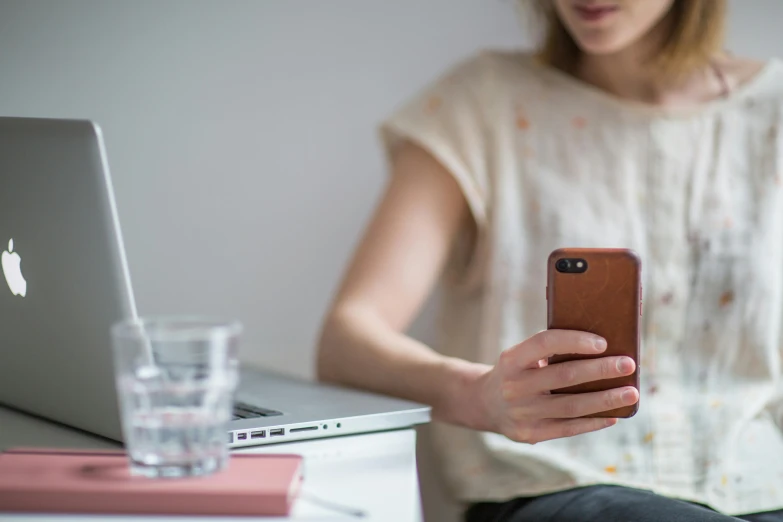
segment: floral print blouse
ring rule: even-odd
[[[602,483],[649,489],[669,496],[699,502],[731,515],[783,508],[783,381],[781,377],[783,297],[783,64],[771,59],[755,77],[723,98],[689,109],[667,109],[621,100],[544,65],[524,53],[485,51],[454,65],[395,111],[381,126],[382,145],[389,151],[401,140],[412,140],[428,150],[459,182],[479,229],[469,248],[456,248],[442,289],[437,350],[449,355],[494,364],[501,351],[546,328],[546,257],[559,247],[619,247],[636,249],[643,261],[644,305],[639,413],[599,432],[531,445],[513,442],[503,436],[437,423],[431,426],[445,475],[456,497],[466,502],[500,500]]]

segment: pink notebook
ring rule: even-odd
[[[296,455],[232,454],[228,468],[211,476],[179,479],[150,479],[129,475],[125,452],[17,448],[0,453],[0,512],[120,514],[285,516],[289,513],[302,481],[302,457]]]

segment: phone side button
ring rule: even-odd
[[[643,314],[643,310],[642,309],[643,305],[641,301],[640,303],[639,312],[640,312],[640,316],[644,315]]]

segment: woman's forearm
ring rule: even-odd
[[[402,398],[430,405],[434,419],[482,430],[485,424],[482,407],[474,393],[473,383],[491,367],[441,355],[425,345],[392,329],[373,313],[360,307],[348,308],[333,310],[325,323],[318,349],[317,370],[319,379],[326,381]]]

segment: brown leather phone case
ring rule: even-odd
[[[599,335],[607,340],[607,351],[598,355],[557,355],[549,358],[549,365],[571,360],[623,355],[636,360],[637,368],[632,375],[620,378],[596,381],[551,391],[554,393],[579,393],[600,391],[628,385],[639,388],[640,334],[642,292],[641,283],[641,260],[635,252],[625,249],[558,249],[551,254],[548,261],[547,299],[548,303],[548,329],[581,330]],[[592,415],[588,417],[632,417],[638,410],[639,402],[634,405]],[[570,264],[570,269],[564,270],[566,261]],[[577,267],[580,261],[586,265]]]

